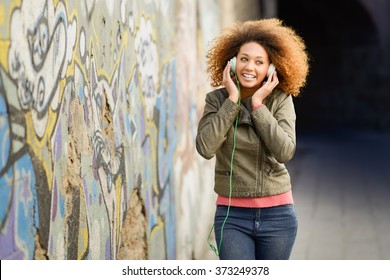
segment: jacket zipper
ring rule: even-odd
[[[257,188],[257,196],[262,196],[263,186],[263,174],[262,170],[263,154],[264,154],[263,149],[263,142],[261,138],[260,137],[259,146],[260,146],[259,149],[258,168],[257,173],[259,177],[259,181],[258,179],[259,184]]]

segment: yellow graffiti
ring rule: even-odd
[[[22,4],[22,0],[13,0],[13,2],[12,0],[10,4],[9,2],[8,11],[7,18],[10,17],[10,16],[12,13],[16,8],[20,8]]]
[[[8,72],[8,56],[7,58],[8,50],[9,48],[11,43],[10,40],[4,40],[0,38],[0,63],[7,72]]]
[[[9,29],[7,32],[2,39],[0,34],[0,64],[2,65],[6,72],[10,72],[8,70],[8,56],[7,58],[9,48],[11,43],[9,37]],[[13,12],[16,8],[20,8],[21,4],[21,0],[17,0],[19,1],[11,1],[11,3],[8,3],[8,8],[6,8],[6,4],[1,4],[0,7],[0,26],[1,26],[6,23],[10,22],[11,16]]]
[[[164,227],[165,227],[164,223],[160,216],[158,216],[157,221],[155,225],[152,229],[150,233],[149,239],[153,239],[151,238],[155,236],[154,235],[159,233],[161,230],[164,231]]]
[[[51,138],[56,126],[58,118],[58,113],[54,111],[49,106],[46,126],[42,138],[38,138],[34,130],[34,126],[31,112],[25,112],[26,128],[26,144],[28,144],[39,161],[42,162],[47,177],[47,181],[50,191],[52,188],[52,159],[49,153],[51,150]],[[8,50],[11,43],[9,39],[0,39],[0,63],[4,68],[8,73]],[[21,6],[21,1],[12,1],[8,8],[7,19],[3,19],[10,21],[11,16],[13,11]],[[59,81],[58,92],[58,101],[60,105],[66,84],[66,78]],[[4,5],[0,5],[0,24],[4,16]],[[74,68],[74,59],[72,61],[67,70],[67,74],[71,75],[71,68]],[[75,11],[73,11],[71,16],[72,20],[75,18]],[[74,47],[72,57],[75,58],[75,49]],[[57,1],[53,1],[55,5],[59,2]]]
[[[151,156],[151,162],[156,164],[157,160],[157,149],[153,148],[158,146],[155,139],[158,139],[158,129],[156,123],[152,120],[148,120],[147,123],[145,130],[145,134],[150,136],[149,139],[151,143],[151,147],[153,147],[151,150],[152,155]],[[160,194],[158,181],[156,180],[159,178],[158,174],[154,174],[152,175],[153,181],[153,190],[156,196]],[[153,168],[152,172],[158,173],[157,168]]]

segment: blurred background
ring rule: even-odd
[[[390,10],[390,3],[386,1],[278,1],[278,16],[298,31],[305,40],[312,58],[309,81],[301,96],[296,99],[298,139],[298,148],[296,156],[290,163],[294,184],[297,211],[301,219],[300,228],[295,249],[292,257],[296,259],[390,259],[390,238],[384,233],[390,231],[390,206],[386,201],[390,194],[389,158],[390,154],[390,44],[389,20],[386,15]]]
[[[291,259],[390,259],[390,182],[390,2],[386,0],[124,0],[117,1],[19,0],[1,0],[0,5],[0,259],[217,259],[206,243],[213,221],[216,195],[213,190],[214,160],[201,159],[195,148],[197,125],[202,114],[206,93],[212,90],[206,73],[205,56],[211,41],[225,27],[236,21],[277,17],[296,30],[307,44],[311,66],[307,85],[295,100],[297,119],[297,153],[287,165],[293,181],[293,193],[300,227]]]
[[[276,16],[295,29],[305,40],[311,61],[311,68],[307,85],[295,100],[297,116],[297,151],[295,157],[287,164],[293,180],[293,191],[300,224],[296,244],[292,254],[292,259],[390,259],[390,237],[385,233],[390,231],[390,204],[386,202],[390,196],[390,42],[389,19],[390,1],[353,0],[339,1],[282,0],[276,1],[262,1],[243,1],[235,5],[237,19],[241,20]],[[241,11],[242,2],[246,3],[246,12]]]

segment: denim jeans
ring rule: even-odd
[[[289,259],[295,240],[297,232],[298,224],[294,205],[284,205],[268,208],[252,208],[230,207],[229,215],[223,228],[222,243],[220,247],[221,233],[221,229],[225,219],[228,208],[227,206],[217,206],[214,223],[214,230],[218,249],[220,245],[219,258],[222,260],[226,259],[241,260],[252,260],[256,259],[265,260],[285,260]]]

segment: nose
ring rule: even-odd
[[[249,60],[246,65],[245,68],[245,69],[249,70],[253,70],[255,65],[255,62],[251,60]]]

